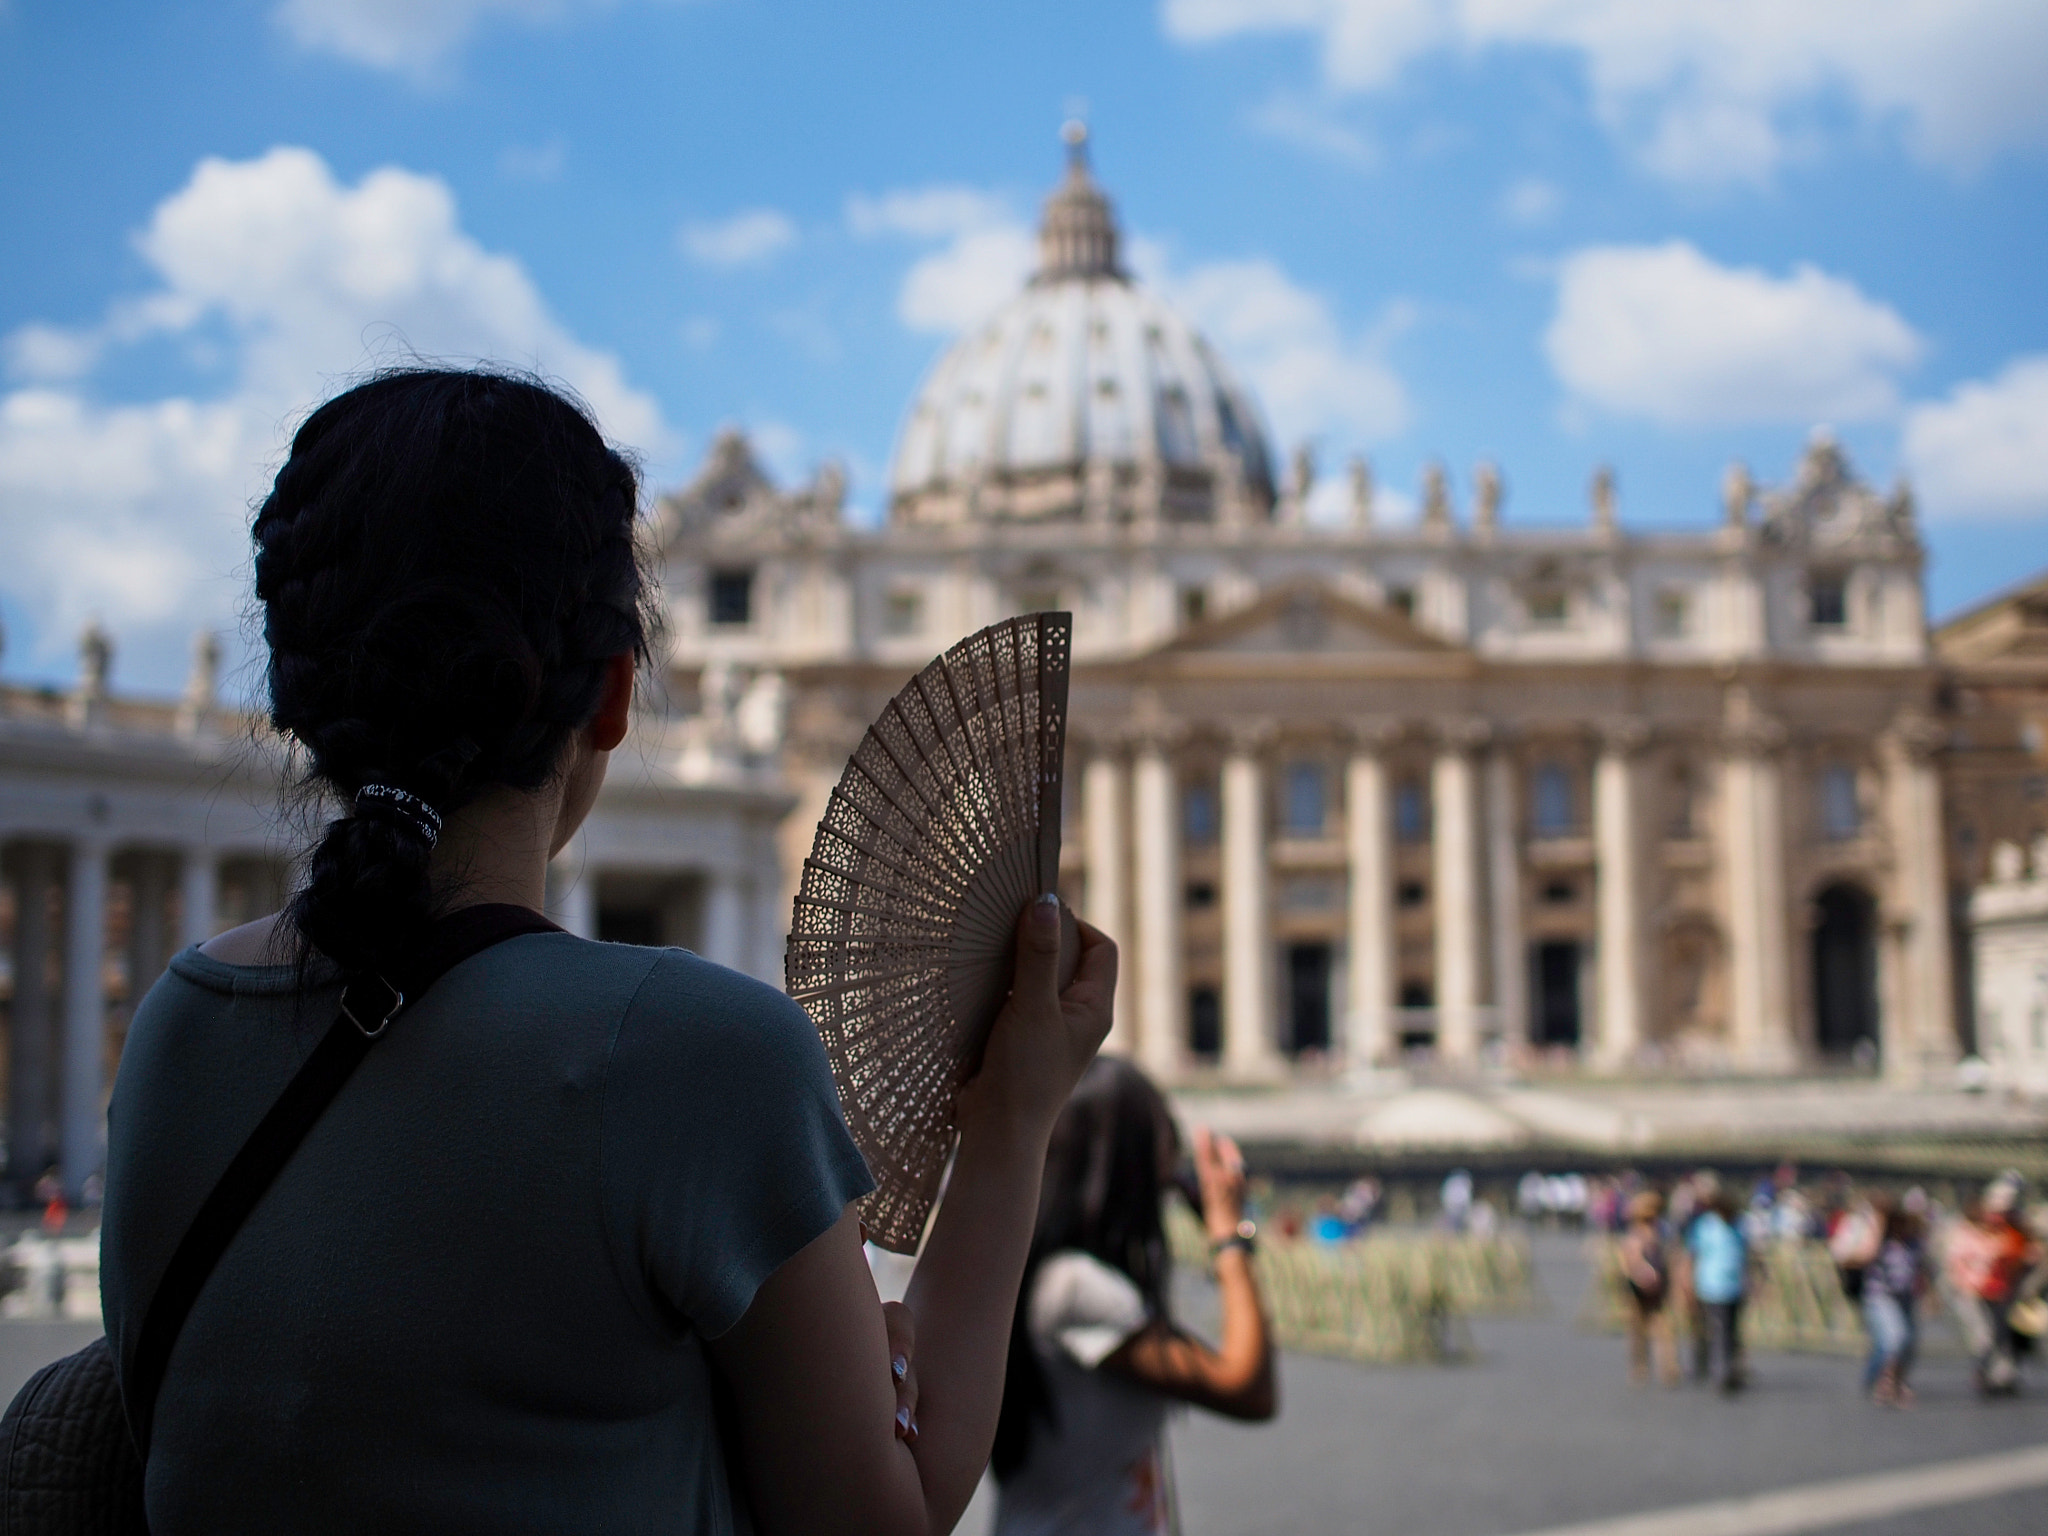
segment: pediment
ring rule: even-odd
[[[1397,609],[1358,602],[1315,583],[1302,582],[1270,590],[1245,609],[1191,626],[1153,654],[1157,655],[1260,656],[1441,656],[1461,649],[1425,631]]]

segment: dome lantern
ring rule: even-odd
[[[1038,237],[1040,264],[1033,281],[1041,284],[1072,278],[1123,278],[1118,262],[1119,237],[1111,204],[1091,175],[1088,164],[1086,124],[1071,119],[1063,126],[1062,137],[1068,148],[1068,170],[1062,183],[1045,201]]]

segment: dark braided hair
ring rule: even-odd
[[[635,535],[638,476],[578,406],[535,379],[501,372],[406,368],[383,372],[318,407],[295,434],[289,456],[254,521],[255,585],[267,645],[270,722],[306,755],[308,785],[338,798],[349,812],[329,823],[286,914],[305,943],[352,973],[386,969],[434,914],[428,879],[432,823],[495,785],[531,792],[559,771],[569,737],[596,713],[608,660],[628,651],[644,664],[658,620]],[[416,795],[431,815],[379,813]]]

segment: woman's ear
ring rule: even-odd
[[[605,664],[604,680],[597,709],[587,728],[591,747],[596,751],[610,752],[624,740],[629,724],[635,666],[635,655],[628,650],[609,658]]]

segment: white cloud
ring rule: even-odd
[[[1204,263],[1176,271],[1141,242],[1137,252],[1140,265],[1161,294],[1194,323],[1253,388],[1276,434],[1275,450],[1284,455],[1295,443],[1311,439],[1350,446],[1389,439],[1407,428],[1411,413],[1405,385],[1383,356],[1386,345],[1409,322],[1405,309],[1395,305],[1374,329],[1352,335],[1338,321],[1324,296],[1299,284],[1269,257]]]
[[[0,568],[38,629],[42,662],[61,656],[82,619],[97,611],[130,645],[158,657],[158,684],[181,672],[186,625],[224,622],[240,605],[248,507],[281,455],[296,415],[377,357],[372,353],[494,359],[539,370],[578,389],[614,438],[662,456],[675,449],[656,402],[627,383],[616,357],[580,344],[552,314],[517,259],[483,249],[461,226],[450,190],[438,179],[388,167],[343,186],[314,152],[281,147],[251,161],[202,160],[187,183],[156,207],[136,245],[161,286],[140,298],[114,302],[101,326],[73,331],[35,324],[8,337],[10,359],[38,381],[0,395]],[[106,404],[93,392],[93,359],[150,335],[218,351],[224,383],[211,395],[179,394],[138,403]]]
[[[1559,267],[1557,310],[1543,341],[1556,376],[1581,400],[1611,411],[1674,425],[1855,420],[1890,414],[1898,404],[1896,376],[1916,362],[1923,344],[1896,311],[1863,295],[1852,283],[1802,263],[1782,278],[1755,268],[1722,267],[1684,241],[1659,245],[1592,247],[1570,254]]]
[[[1503,190],[1498,205],[1500,216],[1509,223],[1526,227],[1546,224],[1555,218],[1563,204],[1563,194],[1555,184],[1543,178],[1531,176],[1519,179]]]
[[[899,295],[899,316],[914,330],[948,333],[958,330],[982,318],[1017,290],[1036,264],[1033,238],[1024,229],[999,227],[962,233],[937,252],[919,259],[907,274]]]
[[[42,382],[70,380],[88,373],[98,359],[102,342],[97,335],[35,321],[22,326],[4,339],[7,372],[11,378]]]
[[[558,136],[538,145],[510,145],[501,151],[498,160],[499,173],[507,180],[540,183],[551,183],[559,179],[566,163],[566,146]]]
[[[301,48],[426,82],[439,78],[463,47],[487,24],[500,21],[533,25],[612,8],[621,0],[279,0],[272,12],[273,21]]]
[[[856,193],[847,203],[847,224],[853,234],[865,238],[893,235],[944,244],[914,261],[898,291],[897,317],[912,330],[949,335],[978,321],[1015,293],[1036,264],[1035,244],[1031,233],[1004,198],[960,185],[890,191],[876,198]]]
[[[719,269],[763,265],[797,241],[798,229],[788,216],[773,208],[756,208],[741,211],[723,220],[688,222],[678,232],[678,243],[684,253],[699,264]]]
[[[2039,517],[2048,511],[2048,355],[2038,354],[2014,360],[1989,382],[1973,381],[1958,385],[1945,400],[1914,405],[1907,414],[1901,447],[1927,513],[1932,519]]]
[[[1326,81],[1338,90],[1373,91],[1391,87],[1410,64],[1431,54],[1512,48],[1564,51],[1582,62],[1597,116],[1659,174],[1687,182],[1754,182],[1766,179],[1811,137],[1811,123],[1837,103],[1846,103],[1866,126],[1896,127],[1916,156],[1952,168],[1971,169],[2002,148],[2048,141],[2048,8],[2032,0],[1529,0],[1163,0],[1160,15],[1170,37],[1199,44],[1250,32],[1303,32],[1318,38]]]
[[[1251,114],[1251,125],[1264,134],[1340,164],[1359,169],[1374,169],[1382,159],[1378,147],[1366,136],[1335,114],[1328,103],[1284,94],[1271,99]]]
[[[856,192],[847,199],[846,213],[848,226],[855,235],[867,238],[891,234],[920,239],[939,239],[981,228],[1016,223],[1015,211],[1006,199],[977,189],[958,185],[941,185],[922,188],[893,190],[876,197]]]

